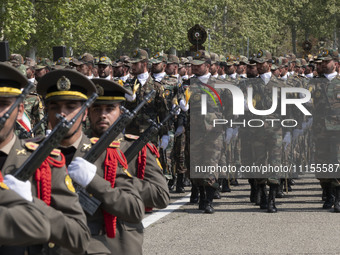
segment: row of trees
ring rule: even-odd
[[[300,44],[308,38],[313,44],[315,53],[317,43],[322,39],[330,47],[338,47],[337,36],[340,32],[340,7],[337,0],[282,0],[278,1],[256,0],[212,0],[206,1],[194,0],[48,0],[0,0],[0,40],[9,40],[11,51],[32,56],[51,56],[53,46],[64,45],[73,49],[69,54],[78,55],[84,52],[91,52],[97,55],[105,53],[110,56],[115,57],[123,53],[130,53],[135,47],[148,48],[151,53],[163,50],[167,51],[171,46],[183,52],[191,48],[187,38],[187,30],[195,24],[202,24],[209,32],[209,38],[204,45],[206,49],[223,54],[247,54],[247,45],[251,53],[256,51],[260,48],[268,49],[278,55],[287,52],[302,53]]]

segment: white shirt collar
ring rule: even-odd
[[[214,74],[216,75],[212,75],[212,77],[217,78],[218,78],[218,74]]]
[[[142,73],[138,75],[137,76],[138,81],[140,82],[143,87],[149,77],[149,73],[147,72],[144,73]]]
[[[87,76],[88,79],[93,79],[94,78],[93,73],[91,76]]]
[[[129,78],[129,74],[126,75],[119,78],[119,79],[123,81],[123,82],[127,82],[125,81]]]
[[[226,74],[221,75],[219,77],[223,79],[227,78],[226,77]]]
[[[313,76],[314,78],[313,73],[310,73],[305,76],[308,78],[313,78]]]
[[[336,72],[334,72],[330,74],[324,74],[326,78],[330,81],[336,77],[338,73]]]
[[[234,73],[228,76],[230,77],[230,78],[234,80],[235,80],[237,75],[238,74]]]
[[[200,76],[197,76],[198,79],[203,83],[207,83],[211,75],[209,72],[208,74]]]
[[[247,74],[240,74],[240,77],[247,78]]]
[[[266,85],[267,85],[272,75],[272,73],[270,72],[266,72],[268,73],[261,74],[260,76],[262,80],[263,80]]]
[[[31,78],[27,80],[30,81],[28,82],[35,83],[35,78]]]
[[[288,72],[283,76],[280,78],[283,80],[287,80],[288,78]]]
[[[185,75],[181,77],[183,80],[188,80],[189,78],[189,76],[187,75]]]
[[[160,72],[162,73],[154,73],[152,74],[155,80],[155,81],[159,82],[163,79],[166,74],[165,72]]]

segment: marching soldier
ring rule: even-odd
[[[147,67],[149,58],[148,59],[148,54],[145,50],[137,49],[134,53],[133,57],[129,61],[132,65],[131,69],[132,73],[135,77],[129,84],[130,89],[133,93],[132,95],[126,94],[127,101],[126,106],[127,109],[132,110],[142,101],[144,96],[152,90],[156,91],[155,98],[151,102],[144,106],[131,123],[126,128],[126,133],[130,134],[139,135],[151,124],[147,121],[150,119],[157,122],[161,122],[165,117],[168,111],[167,104],[165,98],[163,97],[164,89],[161,83],[154,81],[148,71]],[[162,129],[159,134],[161,138],[160,147],[163,149],[167,148],[169,141],[169,137],[167,128]],[[158,144],[158,136],[151,141],[154,144]]]
[[[132,175],[133,187],[140,195],[147,210],[151,210],[152,207],[164,208],[169,204],[169,193],[166,181],[159,163],[159,155],[157,150],[153,144],[148,143],[132,161],[128,162],[128,172]],[[89,116],[91,123],[91,131],[92,141],[94,136],[99,137],[112,125],[121,114],[120,105],[126,100],[124,95],[131,92],[114,82],[101,79],[93,79],[94,84],[96,84],[99,96],[96,101],[89,109]],[[143,232],[143,227],[142,223],[132,224],[118,218],[116,236],[113,238],[107,238],[108,243],[112,254],[142,254]],[[106,157],[109,157],[113,150],[124,152],[129,148],[138,137],[133,135],[126,134],[122,134],[117,137],[117,148],[108,148],[106,152]],[[118,182],[120,173],[117,170],[115,187],[120,187],[122,184]]]
[[[126,166],[122,160],[111,169],[120,173],[115,180],[112,179],[112,173],[106,174],[104,167],[106,161],[104,153],[99,157],[97,161],[93,164],[81,158],[90,148],[93,141],[86,137],[82,130],[81,124],[86,118],[87,112],[86,110],[82,117],[78,119],[74,125],[62,141],[59,148],[63,152],[70,177],[96,199],[100,201],[98,205],[93,207],[88,205],[93,204],[92,200],[81,204],[86,213],[87,224],[91,232],[91,242],[85,254],[111,254],[106,239],[106,234],[111,238],[115,237],[116,230],[116,224],[117,218],[130,223],[139,223],[143,217],[144,211],[144,205],[139,195],[134,189],[129,176],[124,170]],[[57,113],[68,119],[69,119],[77,114],[88,97],[91,96],[96,89],[92,81],[76,71],[63,69],[50,72],[38,84],[37,91],[44,97],[50,125],[54,128],[59,121],[56,116]],[[113,181],[118,187],[113,188]],[[92,198],[86,196],[87,200]]]
[[[340,83],[340,79],[339,75],[336,71],[336,63],[339,61],[338,52],[331,49],[327,49],[323,51],[321,58],[322,62],[322,78],[312,79],[315,86],[313,97],[314,110],[313,111],[313,122],[312,126],[315,142],[315,163],[325,164],[329,165],[328,169],[332,170],[332,164],[339,164],[340,160],[340,153],[339,149],[340,143],[339,139],[340,131],[339,113]],[[326,198],[323,207],[325,209],[330,209],[334,206],[334,212],[340,212],[340,185],[338,176],[326,175],[317,174],[325,193]]]
[[[49,239],[49,243],[41,243],[37,245],[26,247],[10,247],[2,246],[0,250],[6,251],[6,254],[23,254],[26,252],[29,254],[61,254],[61,247],[67,250],[62,254],[66,254],[71,251],[78,253],[84,252],[87,248],[90,236],[89,231],[86,225],[85,216],[81,208],[70,178],[66,171],[64,157],[58,150],[54,150],[30,179],[32,186],[31,190],[34,197],[34,202],[48,217],[49,221],[54,224]],[[20,141],[14,134],[13,125],[16,119],[20,119],[24,110],[23,104],[20,104],[18,108],[14,110],[5,123],[4,127],[0,132],[0,140],[1,158],[0,165],[2,176],[10,174],[17,169],[28,159],[30,155],[39,145],[31,141]],[[14,102],[16,97],[21,94],[21,90],[27,83],[27,79],[17,70],[5,64],[0,63],[0,86],[2,106],[1,112],[4,114]],[[23,182],[19,181],[15,178],[10,178],[11,183],[7,182],[8,186],[13,187],[18,187],[23,186]]]

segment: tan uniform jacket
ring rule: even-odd
[[[170,198],[167,184],[160,167],[156,160],[156,156],[147,149],[147,157],[145,171],[145,175],[143,180],[137,178],[137,156],[129,163],[128,172],[134,176],[133,181],[135,189],[139,192],[146,207],[164,208],[168,205]],[[110,246],[111,254],[142,254],[143,234],[144,228],[142,223],[136,224],[128,223],[118,218],[117,227],[117,236],[113,239],[108,239],[109,244]],[[124,138],[120,135],[121,140],[120,149],[124,152],[129,148],[134,141],[134,139]]]
[[[44,214],[35,204],[24,199],[14,191],[0,188],[0,245],[29,245],[43,243],[47,242],[49,240],[51,232],[51,226],[47,215]]]
[[[47,206],[43,201],[36,199],[35,202],[39,207],[48,217],[49,221],[53,223],[51,235],[49,242],[57,244],[74,252],[84,252],[89,244],[90,234],[85,221],[85,215],[79,203],[77,194],[72,190],[73,186],[69,184],[70,179],[66,172],[65,167],[59,168],[51,167],[52,176],[51,199],[51,205]],[[15,169],[19,168],[31,154],[31,151],[25,147],[25,141],[16,138],[15,142],[6,160],[2,169],[2,173],[3,175],[11,173]],[[58,246],[50,245],[48,249],[50,249],[50,254],[62,254]],[[32,192],[33,196],[37,196],[37,191],[36,182],[33,175],[30,180],[32,184]],[[58,160],[62,159],[60,157],[52,156]]]
[[[87,251],[88,254],[110,254],[108,249],[102,245],[108,246],[107,245],[104,219],[102,209],[118,217],[117,224],[118,226],[119,219],[128,222],[135,224],[141,222],[144,215],[144,207],[143,202],[138,192],[134,189],[132,179],[125,173],[121,167],[117,167],[117,176],[115,182],[115,188],[111,188],[110,182],[104,179],[104,167],[105,153],[94,163],[97,167],[97,173],[93,179],[85,189],[96,198],[102,202],[100,207],[93,216],[86,213],[87,218],[87,222],[92,234],[92,239],[90,243],[89,248]],[[91,146],[91,140],[83,134],[82,138],[73,158],[78,157],[83,157],[90,148]]]

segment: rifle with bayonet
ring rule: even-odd
[[[3,128],[7,120],[15,109],[19,106],[20,102],[21,104],[25,98],[30,92],[34,87],[34,84],[30,82],[29,83],[24,89],[20,95],[19,95],[14,103],[15,104],[12,104],[10,108],[0,119],[0,131]]]
[[[69,121],[68,121],[63,117],[59,114],[57,114],[57,117],[60,121],[52,131],[49,135],[19,168],[14,171],[13,175],[20,180],[25,181],[29,179],[35,172],[49,155],[54,148],[58,147],[60,143],[64,137],[73,126],[78,119],[82,117],[86,109],[91,106],[93,102],[94,102],[98,95],[94,93],[82,106],[79,112]]]

